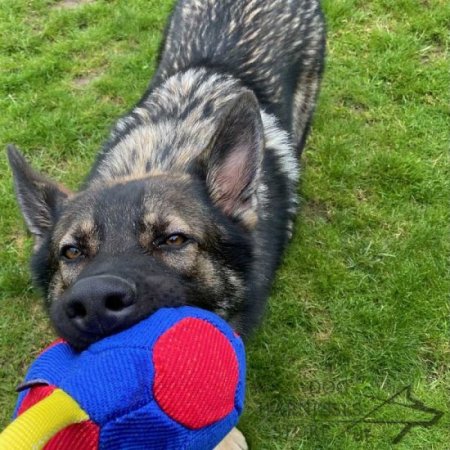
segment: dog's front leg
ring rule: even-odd
[[[216,446],[214,450],[248,450],[248,448],[245,437],[243,435],[237,428],[233,428],[229,434],[221,441],[219,445]]]

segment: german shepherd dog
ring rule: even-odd
[[[80,192],[73,193],[33,170],[13,145],[8,150],[17,197],[27,226],[36,239],[31,271],[37,285],[44,291],[50,317],[56,331],[78,350],[103,337],[129,327],[163,306],[193,305],[213,311],[228,320],[244,338],[260,320],[282,252],[291,235],[297,204],[298,160],[307,136],[323,71],[325,28],[319,0],[180,0],[175,7],[167,27],[156,72],[148,89],[135,107],[115,124]],[[220,448],[246,448],[245,440],[235,429],[222,444]]]

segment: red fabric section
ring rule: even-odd
[[[207,426],[224,418],[233,410],[239,375],[238,361],[234,349],[224,334],[205,320],[194,318],[185,318],[168,330],[159,338],[154,347],[153,358],[155,369],[154,394],[159,406],[174,420],[191,429],[197,429]]]
[[[31,388],[24,398],[18,410],[18,416],[24,412],[28,409],[51,394],[56,388],[55,386],[43,385],[39,385]]]
[[[70,425],[56,434],[45,446],[42,450],[98,450],[99,436],[99,427],[91,421],[86,421],[76,424]]]

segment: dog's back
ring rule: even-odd
[[[167,27],[165,39],[161,51],[159,68],[152,82],[153,88],[169,77],[188,68],[207,67],[222,73],[228,73],[239,79],[256,94],[261,105],[267,112],[275,114],[283,128],[292,134],[296,143],[301,151],[314,106],[322,72],[325,40],[323,17],[318,0],[184,0],[177,4]]]

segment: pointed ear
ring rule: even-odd
[[[254,228],[257,221],[257,200],[256,193],[259,182],[263,152],[264,140],[263,128],[259,106],[255,96],[251,92],[246,92],[231,102],[225,113],[216,133],[208,148],[207,159],[203,162],[206,169],[206,182],[212,200],[225,214],[238,221],[248,228]]]
[[[14,146],[10,145],[7,148],[9,162],[13,173],[14,185],[17,199],[26,223],[30,232],[39,240],[51,229],[56,219],[58,209],[62,201],[69,196],[70,192],[56,183],[48,179],[31,168],[20,152]]]

